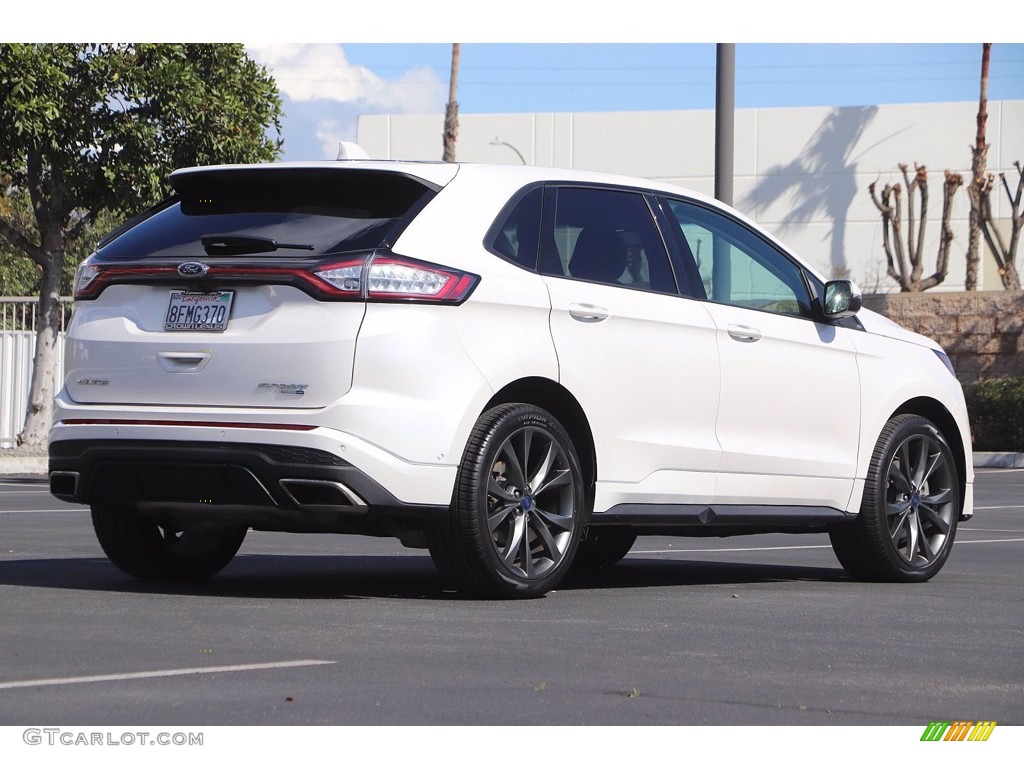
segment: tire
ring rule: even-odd
[[[626,556],[637,539],[636,532],[627,527],[612,526],[606,527],[591,527],[587,530],[586,538],[580,543],[574,562],[574,568],[578,570],[600,570],[612,567]]]
[[[554,588],[568,572],[577,549],[585,518],[585,494],[579,460],[567,432],[551,414],[532,405],[508,403],[485,412],[474,427],[461,462],[448,518],[437,522],[428,532],[429,552],[440,571],[462,592],[480,598],[539,597]]]
[[[247,526],[227,525],[201,530],[180,530],[160,524],[139,514],[131,505],[115,503],[93,504],[91,508],[93,525],[101,547],[114,565],[129,575],[148,581],[195,581],[207,579],[223,569],[232,559],[240,547],[247,533]]]
[[[942,434],[931,421],[917,415],[901,415],[893,418],[884,427],[872,456],[860,511],[855,522],[829,532],[832,546],[841,564],[854,577],[865,580],[895,582],[925,582],[940,571],[948,557],[955,537],[960,508],[958,471],[950,449]]]

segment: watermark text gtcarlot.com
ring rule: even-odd
[[[204,733],[127,731],[123,732],[77,731],[58,728],[28,728],[22,733],[24,744],[33,745],[62,746],[202,746],[204,742]]]

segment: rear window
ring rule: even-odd
[[[171,178],[177,195],[130,227],[101,243],[97,253],[102,260],[133,260],[143,258],[186,258],[265,255],[306,258],[389,246],[416,212],[437,192],[434,186],[400,173],[329,169],[266,169],[224,170],[187,174]]]

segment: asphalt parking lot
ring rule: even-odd
[[[388,539],[251,532],[237,558],[217,578],[199,585],[150,585],[130,579],[108,563],[94,538],[87,509],[53,500],[39,478],[0,478],[0,725],[320,725],[423,724],[472,725],[926,725],[934,719],[994,720],[1007,725],[1024,725],[1024,470],[978,470],[975,520],[961,526],[950,560],[937,578],[922,586],[855,583],[840,568],[824,536],[747,536],[728,539],[641,538],[622,564],[602,576],[576,577],[543,599],[519,602],[472,601],[448,591],[425,554]]]

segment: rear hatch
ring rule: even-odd
[[[336,166],[253,166],[194,169],[171,176],[176,195],[112,234],[78,270],[75,309],[67,340],[66,393],[79,403],[254,407],[322,407],[350,389],[356,340],[365,309],[360,274],[367,259],[386,252],[403,229],[440,188],[437,184],[398,170]]]

